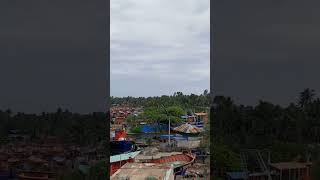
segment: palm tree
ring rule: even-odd
[[[301,108],[304,108],[306,105],[311,103],[314,98],[315,94],[316,95],[314,90],[308,88],[306,89],[302,92],[300,93],[299,104]]]

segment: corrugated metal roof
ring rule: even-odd
[[[194,134],[202,132],[202,129],[199,128],[190,124],[186,123],[187,124],[183,124],[173,129],[176,130],[174,131],[185,133],[189,133]]]
[[[134,151],[136,152],[132,152],[123,154],[115,155],[110,157],[110,163],[121,161],[131,159],[129,158],[133,158],[137,156],[141,151]]]

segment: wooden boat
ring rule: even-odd
[[[173,164],[175,168],[178,167],[182,167],[190,164],[193,163],[196,157],[195,155],[188,151],[185,151],[181,154],[173,154],[175,155],[161,157],[157,159],[153,159],[152,158],[151,163],[170,164]]]
[[[176,175],[183,174],[185,171],[187,166],[191,165],[195,160],[196,156],[197,155],[195,155],[189,151],[184,151],[183,153],[179,152],[163,153],[159,153],[154,155],[148,156],[142,155],[137,158],[137,161],[144,163],[164,164],[168,165],[172,167],[173,167],[174,173]]]

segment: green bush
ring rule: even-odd
[[[141,128],[142,127],[139,126],[131,128],[131,132],[134,133],[141,133]]]

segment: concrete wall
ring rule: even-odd
[[[200,146],[200,140],[195,140],[191,141],[178,141],[177,143],[177,147],[182,148],[196,148]]]

